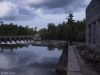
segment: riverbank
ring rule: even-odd
[[[0,44],[1,45],[28,45],[41,46],[47,46],[60,47],[64,47],[66,42],[66,41],[53,40],[44,40],[40,41],[32,41],[24,42],[24,41],[9,43],[11,42],[4,43],[4,42]]]
[[[44,41],[35,41],[31,44],[33,45],[40,46],[49,46],[60,47],[64,47],[66,42],[67,41],[60,41],[56,40],[58,41],[52,40],[47,40],[49,41],[42,40]]]

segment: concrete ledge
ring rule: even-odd
[[[79,63],[75,52],[72,46],[69,46],[68,51],[68,66],[67,75],[82,75]]]

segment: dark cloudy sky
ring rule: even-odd
[[[66,20],[66,16],[67,17],[69,13],[73,13],[75,17],[73,18],[76,20],[83,20],[81,19],[85,18],[85,10],[87,6],[91,0],[0,0],[0,20],[2,20],[7,23],[13,22],[18,24],[25,25],[23,26],[28,25],[31,27],[37,26],[38,28],[45,27],[46,27],[47,23],[52,22],[56,23],[57,24],[62,22]]]

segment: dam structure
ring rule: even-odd
[[[0,37],[0,45],[7,44],[25,44],[32,43],[32,42],[41,40],[41,37],[39,35],[36,35],[32,36],[10,36],[6,37],[8,36],[4,37]]]

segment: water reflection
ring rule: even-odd
[[[29,46],[30,45],[25,45],[21,44],[23,45],[0,45],[0,52],[3,52],[5,50],[11,50],[9,51],[17,50],[19,47],[20,49],[24,47],[28,48]],[[52,51],[54,51],[57,47],[58,50],[62,50],[63,47],[59,47],[51,46],[47,46],[47,50]]]
[[[4,52],[4,50],[11,50],[9,51],[17,50],[19,48],[23,48],[24,47],[28,48],[30,46],[26,45],[0,45],[0,52]]]
[[[56,75],[56,73],[54,71],[58,62],[59,58],[61,54],[61,51],[56,48],[53,48],[53,50],[48,50],[48,47],[41,47],[43,46],[39,47],[40,46],[23,45],[19,46],[17,45],[15,46],[0,46],[0,51],[1,49],[0,56],[0,72],[15,72],[15,74],[13,75]]]
[[[52,46],[48,46],[48,50],[50,51],[54,51],[57,47],[58,50],[62,50],[64,48],[62,47],[58,47]]]

